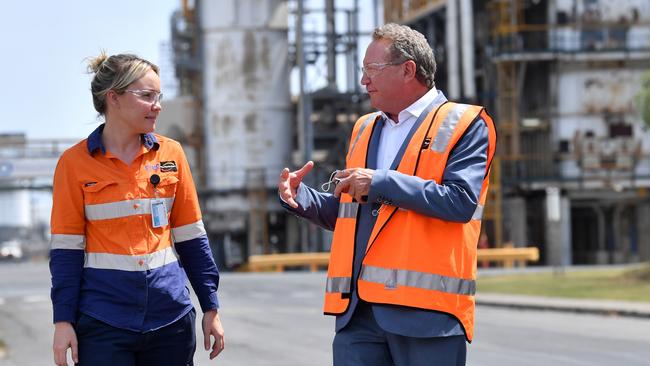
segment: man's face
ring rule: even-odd
[[[370,98],[372,107],[388,113],[397,114],[401,110],[394,110],[403,104],[400,102],[403,97],[402,89],[404,86],[404,77],[402,67],[402,63],[398,64],[392,64],[389,49],[392,41],[384,39],[379,39],[371,42],[366,51],[363,63],[364,71],[361,80],[361,84],[365,86]]]

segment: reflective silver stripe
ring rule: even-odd
[[[363,266],[360,278],[365,281],[377,283],[385,284],[386,289],[394,289],[400,286],[405,286],[423,289],[463,295],[474,295],[476,291],[476,284],[474,280],[443,276],[435,274],[414,271],[390,269],[371,266]]]
[[[334,277],[332,278],[328,277],[326,284],[326,293],[350,293],[351,283],[351,277]]]
[[[481,220],[483,215],[484,207],[483,205],[478,204],[474,213],[472,217],[472,220]]]
[[[158,268],[171,263],[177,262],[177,258],[172,248],[167,248],[150,254],[142,255],[123,255],[104,253],[86,253],[84,267],[88,268],[122,270],[125,271],[143,271]]]
[[[197,238],[201,236],[207,234],[203,224],[202,220],[197,221],[197,222],[174,228],[172,228],[172,235],[175,243],[181,242]]]
[[[351,202],[347,203],[340,203],[339,205],[338,218],[356,218],[359,205],[359,203],[354,202]]]
[[[51,249],[71,249],[84,250],[86,246],[86,237],[83,235],[59,234],[52,234],[50,242]]]
[[[85,217],[89,220],[98,220],[111,219],[135,215],[150,214],[151,212],[151,202],[154,198],[148,198],[142,199],[127,200],[101,204],[85,205]],[[170,198],[160,198],[164,201],[168,214],[171,210],[173,205],[174,197]]]
[[[352,144],[347,157],[351,156],[358,141],[360,137],[364,130],[370,122],[371,121],[375,119],[378,114],[378,112],[374,113],[371,113],[365,121],[361,125],[353,143]]]
[[[445,151],[458,122],[463,114],[470,106],[466,104],[457,104],[447,115],[441,124],[437,132],[431,147],[432,150],[436,152],[441,153]]]

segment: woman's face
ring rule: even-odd
[[[111,116],[120,121],[120,128],[134,134],[141,134],[154,132],[156,120],[161,110],[159,97],[160,93],[160,81],[159,77],[153,70],[149,70],[143,77],[130,84],[123,94],[117,96],[116,108],[113,108],[114,112]]]

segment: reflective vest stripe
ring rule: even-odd
[[[372,266],[364,265],[361,270],[360,279],[370,282],[385,284],[386,289],[394,289],[400,286],[405,286],[448,293],[473,296],[476,291],[476,284],[474,280],[451,277],[434,274],[408,270],[396,269],[390,269]]]
[[[155,198],[146,198],[142,199],[127,200],[108,203],[99,204],[85,205],[85,216],[87,220],[101,220],[112,219],[136,215],[151,214],[151,202]],[[174,197],[169,198],[160,198],[164,201],[167,211],[170,213],[173,205]]]
[[[59,234],[52,234],[50,242],[51,249],[71,249],[84,250],[86,246],[86,237],[83,235]]]
[[[456,104],[452,110],[447,115],[441,124],[437,132],[434,140],[431,146],[432,150],[438,153],[443,153],[446,149],[455,130],[456,126],[460,121],[461,117],[470,106],[466,104]]]
[[[195,239],[206,234],[206,231],[202,220],[189,224],[174,228],[172,228],[172,235],[175,243],[181,242],[189,240]]]
[[[354,141],[351,146],[348,153],[348,156],[351,156],[358,141],[364,130],[370,122],[374,120],[378,114],[376,113],[371,113],[366,120],[362,123],[356,136]]]
[[[346,202],[344,203],[340,203],[339,205],[338,218],[356,218],[358,210],[359,204],[360,203],[352,202]]]
[[[326,284],[326,293],[350,293],[351,283],[351,277],[328,277]]]
[[[143,271],[158,268],[171,263],[177,262],[177,258],[172,248],[170,247],[150,254],[140,255],[123,255],[104,253],[86,253],[84,267],[89,268],[118,270],[129,271]]]
[[[472,217],[472,220],[481,220],[483,215],[484,209],[484,205],[478,204],[474,213]]]

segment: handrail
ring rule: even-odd
[[[245,271],[263,271],[274,270],[280,272],[284,271],[287,267],[304,266],[308,266],[311,271],[315,271],[320,267],[326,267],[329,262],[329,252],[308,252],[304,253],[288,253],[261,255],[250,255],[248,263],[241,269]],[[504,267],[511,267],[515,265],[521,266],[525,266],[527,262],[535,262],[539,260],[539,249],[535,247],[524,247],[522,248],[500,248],[478,249],[477,258],[479,262],[485,261],[502,263]]]

